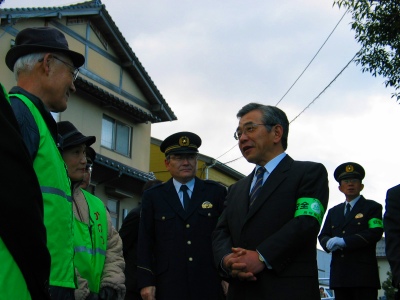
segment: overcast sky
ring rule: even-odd
[[[315,55],[343,15],[345,11],[332,6],[332,0],[241,0],[168,1],[162,0],[102,0],[114,21],[177,117],[178,121],[152,125],[152,136],[161,140],[178,131],[193,131],[202,137],[203,144],[199,152],[225,163],[242,157],[233,137],[238,121],[235,116],[238,110],[251,101],[275,106]],[[354,161],[364,166],[366,172],[364,196],[384,204],[387,189],[400,183],[399,169],[400,165],[398,133],[400,122],[400,106],[391,96],[393,90],[384,88],[384,78],[375,78],[368,73],[361,73],[361,67],[352,63],[309,108],[290,124],[288,155],[297,160],[309,160],[323,163],[329,172],[330,194],[329,208],[345,200],[339,191],[333,176],[334,169],[343,162]],[[297,117],[329,84],[341,71],[359,49],[349,25],[351,17],[346,15],[313,62],[291,90],[277,106],[286,112],[290,122]],[[76,3],[68,0],[5,0],[4,7],[61,6]],[[227,165],[246,175],[254,168],[243,157]]]

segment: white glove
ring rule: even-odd
[[[326,248],[330,251],[332,252],[337,250],[339,249],[343,249],[346,245],[343,238],[338,237],[334,237],[330,239],[329,239],[326,245]]]

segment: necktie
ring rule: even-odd
[[[181,185],[180,190],[181,192],[182,190],[183,196],[183,206],[185,210],[188,208],[189,204],[190,198],[187,191],[188,189],[189,188],[185,185]]]
[[[346,204],[345,219],[347,219],[349,215],[351,210],[351,206],[350,203],[348,203]]]
[[[250,193],[250,197],[249,206],[251,206],[258,195],[261,189],[263,182],[263,176],[266,170],[264,167],[260,167],[257,169],[256,176],[256,182],[253,187],[253,188]]]

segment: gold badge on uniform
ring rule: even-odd
[[[213,207],[212,203],[208,202],[210,201],[206,201],[202,203],[202,208],[205,209],[209,209]]]
[[[355,219],[363,218],[363,214],[362,213],[358,213],[355,217]]]
[[[182,146],[188,146],[190,143],[190,141],[188,137],[187,136],[184,136],[180,137],[179,141],[179,145]]]
[[[353,172],[354,171],[354,167],[351,165],[347,165],[345,169],[347,173],[348,172]]]

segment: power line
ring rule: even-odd
[[[283,99],[289,92],[297,82],[302,76],[314,60],[331,36],[346,14],[348,10],[347,9],[336,25],[317,52],[308,64],[295,81],[277,103],[275,106],[278,106],[279,104]]]
[[[342,69],[334,78],[309,104],[293,119],[288,123],[290,124],[295,120],[307,109],[327,90],[332,84],[343,72],[350,64],[355,58],[358,54],[360,52],[357,52],[351,59]],[[242,156],[232,160],[225,163],[223,164],[228,164],[238,160],[239,159],[244,157]]]
[[[354,59],[357,56],[358,52],[357,52],[345,66],[323,90],[307,105],[296,117],[289,122],[290,125],[293,121],[294,121],[307,109],[326,91],[330,86],[342,73],[349,65]]]
[[[278,105],[294,86],[297,82],[302,76],[311,64],[322,49],[329,39],[338,26],[339,25],[346,14],[348,10],[346,10],[326,39],[308,64],[295,81],[277,103],[275,106],[279,106]],[[292,120],[289,124],[295,120],[298,117],[317,100],[320,96],[336,79],[347,67],[351,62],[354,58],[354,56],[352,59],[342,70],[319,95],[315,98],[314,99],[303,111]],[[238,145],[236,143],[235,145],[225,152],[215,159],[217,160],[232,150]],[[244,156],[242,156],[225,163],[223,164],[228,164],[238,160]]]

